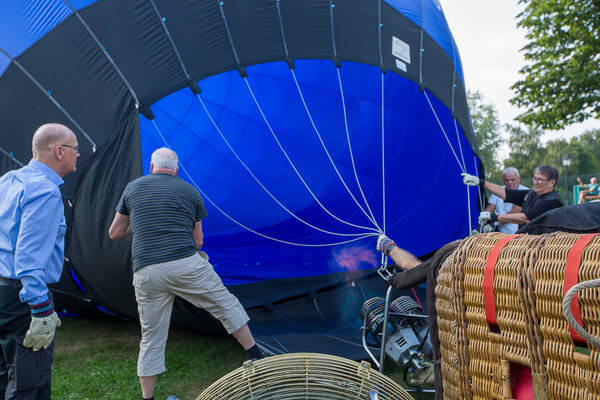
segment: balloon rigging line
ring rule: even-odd
[[[370,208],[367,200],[360,184],[354,159],[353,154],[349,132],[348,125],[346,107],[344,94],[343,90],[343,86],[341,81],[340,68],[336,68],[342,103],[345,129],[349,151],[354,174],[358,187],[366,206],[369,213],[371,215],[372,221],[381,233],[381,229],[377,223],[373,214]]]
[[[14,64],[35,84],[49,99],[69,120],[83,135],[88,141],[92,146],[92,152],[96,152],[96,144],[83,128],[76,121],[62,106],[53,96],[51,91],[42,86],[40,82],[34,77],[22,66],[20,62],[15,59],[2,48],[0,46],[0,52],[9,58],[13,64]]]
[[[381,21],[382,21],[381,0],[379,0],[378,3],[378,37],[379,55],[379,59],[380,67],[382,70],[382,74],[383,72],[383,67],[382,46],[382,29],[383,25]]]
[[[223,8],[224,2],[220,0],[217,0],[217,1],[219,8],[225,27],[228,39],[235,59],[238,66],[240,65],[240,61],[235,47],[233,41],[224,10]]]
[[[382,206],[383,232],[386,233],[386,193],[385,188],[386,184],[385,177],[385,134],[385,122],[384,113],[385,109],[384,104],[384,93],[385,95],[384,86],[384,82],[385,74],[382,70],[381,79],[381,126],[382,162]],[[381,6],[381,4],[378,5]]]
[[[454,125],[457,138],[457,142],[459,146],[459,149],[461,157],[462,163],[462,168],[465,172],[466,170],[466,164],[462,147],[460,140],[460,136],[459,134],[458,127],[457,123],[456,118],[453,118]]]
[[[231,221],[250,232],[262,237],[276,242],[303,247],[326,247],[344,244],[360,240],[368,237],[377,236],[377,233],[366,233],[365,235],[345,241],[335,243],[317,244],[309,244],[292,242],[283,240],[266,235],[256,231],[244,225],[229,215],[223,210],[198,186],[185,167],[180,161],[179,164],[190,182],[192,183],[205,199],[209,201],[215,208]],[[159,135],[167,147],[172,150],[169,144],[158,127],[154,119],[153,118],[152,122]]]
[[[78,19],[87,31],[92,39],[103,53],[109,62],[127,87],[130,93],[134,99],[136,104],[140,102],[133,88],[128,81],[118,66],[112,58],[108,52],[106,46],[102,45],[99,40],[77,10],[72,6],[68,0],[63,0],[63,2],[67,4]]]
[[[154,0],[148,0],[152,6],[156,14],[159,19],[165,33],[177,58],[182,69],[188,81],[191,81],[191,78],[184,64],[180,54],[176,46],[168,28],[166,24],[166,18],[161,17],[160,13],[156,5]]]
[[[449,146],[462,172],[466,172],[465,168],[462,166],[460,161],[448,137],[434,108],[428,96],[426,91],[423,91],[424,94],[433,113]]]
[[[307,113],[307,115],[323,148],[334,170],[345,188],[351,197],[359,208],[365,215],[369,221],[375,224],[374,222],[361,205],[351,191],[343,178],[340,173],[327,148],[309,110],[302,92],[293,69],[290,69],[299,94],[301,100]]]
[[[325,212],[337,220],[343,223],[346,223],[331,213],[319,200],[302,177],[300,173],[297,169],[277,137],[267,119],[251,87],[247,78],[243,78],[244,81],[265,123],[280,149],[288,161],[290,165],[313,198],[321,207]],[[377,229],[369,228],[368,229],[379,233],[380,230],[375,221],[372,221]]]
[[[466,164],[462,147],[457,123],[456,118],[453,118],[455,130],[460,151],[463,168],[466,172]],[[472,230],[471,211],[470,188],[469,186],[466,186],[467,190],[467,204],[468,218],[469,234],[470,234]],[[454,94],[454,89],[453,92]]]
[[[25,166],[24,165],[21,161],[15,158],[12,154],[1,147],[0,148],[0,152],[2,153],[13,161],[21,167]]]
[[[335,7],[332,0],[329,0],[332,46],[334,58],[334,62],[336,65],[336,70],[338,78],[343,109],[345,129],[347,138],[350,156],[354,173],[358,187],[371,218],[370,219],[379,231],[379,232],[383,232],[377,222],[365,196],[359,181],[352,150],[348,127],[346,108],[345,101],[339,68],[340,66],[338,59],[337,49],[335,35],[334,15],[333,14]]]
[[[321,232],[333,235],[342,236],[361,236],[365,233],[357,234],[348,234],[331,232],[317,227],[300,218],[293,212],[283,205],[263,184],[236,152],[225,137],[213,118],[199,94],[196,96],[200,102],[204,110],[205,111],[214,127],[230,150],[236,158],[266,193],[284,210],[299,221],[312,228]],[[352,226],[367,229],[369,228],[347,223]]]
[[[329,0],[329,9],[331,29],[332,47],[334,57],[335,61],[338,58],[336,44],[335,35],[335,31],[334,18],[333,13],[335,6],[332,2],[332,0]]]
[[[283,45],[286,56],[286,58],[289,57],[289,54],[284,31],[280,5],[280,0],[277,0],[276,3],[277,12],[278,16],[281,34],[282,40]]]
[[[480,208],[482,211],[484,208],[484,200],[483,195],[481,192],[481,190],[477,189],[479,202]],[[477,160],[475,154],[473,154],[473,159],[476,175],[479,176],[478,169],[478,165]]]

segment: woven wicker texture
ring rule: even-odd
[[[369,399],[369,391],[375,391],[381,400],[413,399],[410,395],[389,378],[375,370],[366,362],[361,363],[335,356],[311,353],[294,353],[275,356],[252,362],[247,362],[241,367],[229,373],[214,383],[199,396],[196,400],[258,400],[297,399],[332,400]]]
[[[582,235],[572,234],[561,234],[548,239],[545,244],[538,261],[533,268],[537,305],[537,312],[540,318],[540,327],[543,337],[543,354],[547,363],[548,388],[551,399],[600,399],[600,350],[590,347],[589,355],[578,351],[569,332],[569,326],[563,314],[561,305],[564,288],[564,267],[568,252]],[[600,337],[600,289],[595,288],[580,292],[578,296],[583,324],[587,331],[597,338]],[[578,276],[580,282],[600,277],[600,237],[595,237],[583,250]]]
[[[453,275],[453,268],[454,258],[458,257],[462,254],[462,250],[468,239],[465,239],[452,255],[448,257],[438,271],[437,282],[435,289],[436,299],[436,309],[438,316],[438,336],[440,344],[441,364],[441,374],[443,378],[443,388],[445,397],[452,399],[456,399],[463,398],[461,390],[458,354],[458,349],[457,314],[455,310],[454,297],[452,289]]]
[[[444,398],[451,399],[512,399],[510,365],[517,364],[530,367],[536,384],[536,398],[567,399],[600,399],[600,357],[597,349],[590,348],[589,355],[578,352],[570,335],[568,324],[562,312],[562,302],[564,286],[564,273],[568,252],[581,235],[570,234],[528,235],[513,238],[499,251],[493,272],[493,296],[497,328],[490,325],[489,291],[487,315],[484,285],[486,263],[493,248],[508,235],[495,233],[467,238],[439,270],[436,291]],[[600,289],[594,288],[580,292],[579,300],[584,328],[595,337],[600,336]],[[600,238],[595,237],[584,250],[578,278],[579,282],[600,277]]]

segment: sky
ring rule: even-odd
[[[525,64],[524,58],[520,50],[527,43],[524,30],[516,27],[516,15],[525,7],[516,0],[439,0],[456,43],[462,60],[466,88],[472,91],[479,91],[483,96],[484,104],[492,103],[496,108],[501,124],[514,123],[514,119],[519,113],[519,109],[509,103],[509,99],[515,96],[510,87],[521,78],[519,71]],[[561,131],[547,131],[542,141],[564,138],[568,139],[590,129],[600,128],[600,120],[588,120],[582,123],[572,125]],[[508,146],[500,151],[500,159],[508,157]]]

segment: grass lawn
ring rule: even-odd
[[[52,395],[53,400],[75,399],[80,400],[115,400],[142,399],[136,372],[136,363],[140,334],[138,325],[131,322],[105,318],[76,318],[62,317],[62,326],[57,329],[55,348]],[[181,332],[170,332],[166,355],[167,371],[159,376],[155,392],[155,400],[164,400],[170,395],[178,395],[181,400],[193,400],[208,386],[227,373],[239,367],[247,358],[246,354],[233,338],[223,338],[203,336],[197,334]],[[401,382],[401,369],[388,360],[385,373],[397,382]]]

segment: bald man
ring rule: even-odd
[[[62,198],[59,188],[64,183],[62,177],[75,171],[80,148],[75,134],[66,126],[58,124],[45,124],[38,128],[34,134],[32,142],[33,159],[24,167],[9,172],[0,178],[0,280],[0,399],[15,400],[43,400],[51,398],[51,377],[53,354],[53,343],[56,326],[60,326],[60,321],[53,309],[53,299],[46,285],[60,281],[64,255],[64,239],[66,228]]]

